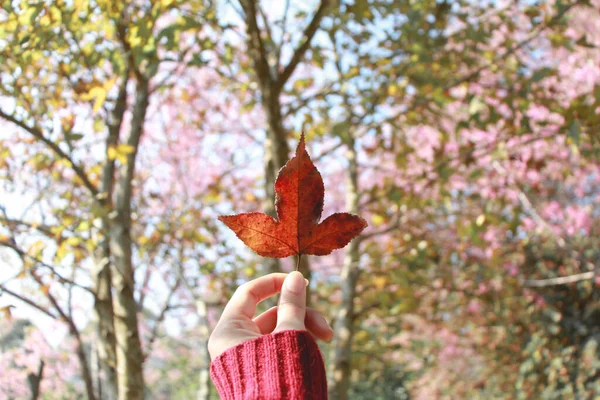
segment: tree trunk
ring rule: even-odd
[[[263,204],[263,210],[267,215],[275,216],[274,199],[274,183],[278,172],[285,164],[289,156],[289,147],[287,143],[287,134],[283,126],[280,97],[282,90],[310,48],[310,44],[331,4],[330,0],[322,0],[313,17],[303,32],[303,40],[294,51],[289,63],[284,67],[279,65],[281,49],[276,50],[274,54],[269,54],[262,37],[262,33],[257,22],[257,11],[258,2],[254,0],[240,0],[240,4],[245,14],[247,32],[248,54],[252,60],[262,96],[262,105],[267,115],[268,127],[264,151],[265,181],[265,198]],[[280,268],[279,259],[269,258],[266,262],[266,272],[278,272]],[[310,279],[310,265],[306,256],[301,261],[300,270],[306,278]],[[268,306],[274,305],[274,301],[266,301]],[[269,22],[263,21],[267,26]],[[264,29],[270,30],[268,26]]]
[[[116,400],[118,397],[118,387],[116,369],[116,342],[111,287],[111,275],[108,248],[108,244],[103,238],[101,243],[97,251],[105,253],[104,257],[98,257],[93,275],[94,281],[95,298],[94,311],[97,322],[97,328],[96,337],[99,362],[100,382],[98,390],[100,400]]]
[[[43,360],[40,361],[37,374],[31,373],[28,374],[28,381],[31,391],[31,400],[36,400],[39,398],[41,382],[43,378],[43,372],[45,364]]]
[[[88,399],[89,400],[96,400],[94,389],[92,374],[91,373],[80,334],[72,320],[68,320],[67,322],[70,328],[70,332],[76,340],[77,345],[76,348],[76,354],[78,358],[82,371],[81,372],[84,382]]]
[[[140,139],[142,134],[148,103],[149,94],[148,81],[138,76],[135,102],[132,113],[132,122],[127,144],[132,147],[133,152],[127,156],[127,163],[119,165],[114,194],[114,209],[111,213],[110,246],[110,251],[112,259],[111,271],[112,285],[114,289],[113,303],[116,340],[116,350],[119,400],[140,400],[144,398],[143,355],[138,328],[137,309],[137,304],[134,297],[134,274],[132,262],[131,210],[132,181],[134,176],[135,162]]]
[[[290,150],[287,141],[287,133],[282,123],[281,108],[278,98],[273,98],[271,94],[265,96],[263,91],[263,98],[269,102],[265,105],[268,117],[269,127],[265,144],[264,155],[265,179],[265,196],[263,204],[263,209],[265,213],[274,217],[276,216],[274,202],[275,198],[274,187],[275,181],[278,173],[288,160]],[[303,256],[300,261],[299,270],[306,279],[311,279],[311,275],[310,264],[307,256]],[[281,271],[279,259],[275,258],[269,258],[265,260],[266,268],[268,273]],[[267,300],[267,307],[276,305],[276,299]],[[310,294],[308,291],[307,296],[307,306],[310,302]],[[263,90],[271,90],[267,88]]]
[[[199,376],[199,386],[197,394],[197,400],[209,400],[210,396],[211,381],[210,380],[210,362],[211,362],[208,350],[208,339],[210,335],[210,328],[208,322],[208,308],[206,302],[202,300],[198,300],[196,303],[197,312],[200,319],[199,323],[200,327],[201,342],[199,348],[199,354],[201,365]]]
[[[93,275],[95,299],[94,310],[98,325],[96,335],[98,354],[100,367],[98,385],[98,399],[103,400],[116,400],[118,396],[118,386],[116,368],[116,341],[114,323],[114,316],[112,292],[112,280],[110,262],[110,246],[108,238],[110,226],[108,218],[102,217],[100,226],[94,232],[97,244],[94,259],[95,264]],[[127,107],[127,84],[130,70],[126,70],[115,106],[110,116],[108,134],[105,151],[106,157],[103,167],[99,190],[102,203],[107,213],[110,209],[110,200],[112,196],[114,182],[115,162],[108,157],[109,148],[118,144],[124,114]]]
[[[274,190],[274,186],[278,171],[285,165],[289,156],[289,147],[287,141],[287,133],[283,127],[279,99],[272,94],[268,84],[263,90],[262,94],[266,103],[263,105],[267,114],[269,127],[267,131],[267,135],[264,147],[265,190],[265,197],[263,203],[263,211],[267,214],[275,217],[276,213],[274,203],[275,195]],[[277,272],[281,270],[279,259],[275,258],[268,258],[265,263],[266,267],[268,273]]]
[[[352,341],[354,333],[354,299],[356,295],[356,287],[359,275],[358,261],[360,257],[359,248],[360,244],[359,240],[354,239],[345,250],[344,264],[341,273],[341,289],[342,297],[340,306],[335,317],[335,333],[333,342],[332,359],[330,369],[329,395],[330,399],[347,399],[350,380]],[[347,158],[349,163],[348,167],[346,197],[346,207],[349,212],[358,214],[358,178],[355,139],[351,137],[348,145]]]

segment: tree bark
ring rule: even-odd
[[[330,369],[329,398],[344,400],[348,398],[348,391],[350,383],[351,361],[352,342],[354,333],[354,301],[359,274],[358,264],[360,256],[359,250],[360,240],[354,239],[346,249],[340,283],[342,296],[341,303],[335,317],[335,325],[332,354],[332,359]],[[346,208],[349,212],[357,214],[359,201],[358,194],[358,171],[355,139],[351,136],[349,140],[347,154],[348,163],[346,197]]]
[[[114,400],[118,399],[118,385],[116,369],[116,344],[112,290],[112,279],[110,265],[110,246],[108,237],[110,228],[108,217],[103,216],[100,221],[100,226],[95,229],[93,233],[96,239],[97,245],[94,255],[94,265],[93,276],[95,297],[94,312],[98,324],[96,336],[101,378],[97,389],[99,399]],[[106,156],[103,168],[99,190],[101,203],[105,206],[105,212],[110,211],[110,200],[113,193],[115,165],[114,160],[109,160],[108,151],[110,147],[117,145],[124,115],[127,104],[127,87],[129,71],[125,71],[124,77],[114,109],[109,122],[108,135],[105,152]]]
[[[263,202],[263,210],[266,214],[276,217],[276,212],[274,204],[275,193],[274,192],[274,186],[278,171],[285,165],[289,156],[289,147],[287,141],[287,132],[283,126],[279,98],[271,93],[270,84],[261,85],[261,90],[264,100],[268,103],[263,103],[268,117],[268,124],[267,135],[264,147],[265,192],[265,196]],[[280,263],[278,259],[274,258],[267,258],[265,265],[268,273],[276,272],[280,272]],[[308,265],[305,260],[304,264]]]
[[[98,387],[99,395],[99,399],[114,400],[118,399],[118,382],[116,370],[116,341],[114,319],[113,299],[111,291],[112,279],[110,268],[108,245],[107,240],[103,238],[96,251],[96,262],[93,273],[95,296],[94,312],[97,323],[97,328],[96,337],[101,379],[102,385]]]
[[[28,382],[30,386],[31,392],[31,400],[36,400],[39,398],[41,382],[43,378],[43,372],[45,364],[43,360],[40,361],[37,374],[29,373],[28,376]]]
[[[118,395],[121,400],[141,400],[144,396],[143,358],[138,327],[137,306],[134,296],[134,274],[132,262],[131,213],[132,182],[134,175],[136,155],[143,129],[148,104],[149,94],[148,81],[138,75],[135,102],[132,112],[132,122],[127,144],[133,149],[132,153],[128,154],[126,163],[119,165],[114,193],[114,208],[110,215],[110,251],[112,260],[111,269],[111,279],[114,290],[113,302],[118,383]]]
[[[73,322],[69,320],[69,324],[71,333],[76,339],[77,344],[76,349],[76,353],[80,363],[82,370],[81,372],[83,377],[87,395],[89,400],[94,400],[96,399],[91,371],[86,357],[84,348],[82,340],[80,335]]]

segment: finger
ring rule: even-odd
[[[225,308],[223,312],[222,318],[238,317],[241,315],[251,319],[255,314],[257,305],[262,301],[271,296],[281,291],[282,285],[287,275],[284,273],[272,273],[243,284],[237,289]]]
[[[306,283],[301,273],[297,271],[293,271],[286,277],[281,290],[280,303],[278,307],[277,324],[275,331],[280,331],[290,329],[297,329],[302,330],[306,329],[304,323],[306,312]]]
[[[253,319],[262,334],[267,334],[271,333],[275,329],[277,322],[277,317],[278,307],[274,306],[264,312],[258,316]]]
[[[306,329],[312,333],[317,339],[328,341],[332,339],[334,333],[326,320],[320,312],[312,308],[306,308],[306,314],[304,322]],[[274,306],[253,319],[262,334],[269,334],[275,330],[277,323],[278,306]]]
[[[316,310],[311,308],[306,309],[305,325],[307,329],[317,338],[321,340],[330,341],[333,337],[334,333],[332,329],[326,320],[321,313]]]

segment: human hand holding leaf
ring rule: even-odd
[[[305,147],[304,134],[302,135],[295,154],[279,172],[275,185],[276,198],[275,203],[277,219],[263,213],[254,212],[228,216],[220,216],[219,220],[226,224],[249,247],[261,256],[268,257],[283,258],[294,255],[310,254],[320,256],[330,254],[333,250],[343,248],[368,225],[366,221],[358,216],[347,213],[335,213],[320,222],[323,207],[324,187],[321,175],[310,159]]]

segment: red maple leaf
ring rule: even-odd
[[[219,220],[226,224],[249,247],[261,256],[282,258],[294,255],[308,254],[320,256],[330,254],[333,250],[343,248],[368,225],[366,221],[358,216],[347,213],[335,213],[319,223],[323,209],[324,187],[321,175],[310,159],[305,147],[304,134],[302,135],[294,157],[280,170],[275,183],[277,219],[263,213],[257,212],[226,216],[220,216]]]

